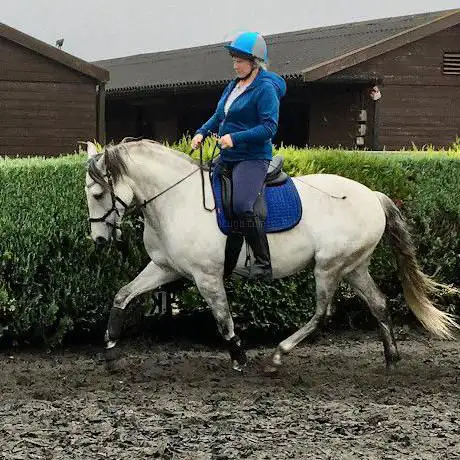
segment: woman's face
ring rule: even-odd
[[[233,67],[238,78],[242,78],[247,76],[252,70],[252,63],[250,60],[238,57],[232,57],[233,63]]]

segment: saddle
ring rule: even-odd
[[[280,155],[276,155],[270,162],[264,183],[264,187],[272,187],[284,185],[289,178],[289,176],[283,171],[284,157]],[[233,212],[232,199],[232,169],[227,167],[223,167],[221,177],[221,188],[222,205],[224,213],[227,219],[231,220],[235,217]],[[257,199],[254,206],[254,212],[261,220],[265,221],[267,216],[267,206],[265,194],[263,190]]]
[[[296,226],[302,218],[302,206],[297,189],[291,177],[283,170],[284,158],[280,155],[276,155],[270,162],[263,189],[255,203],[254,210],[257,217],[263,222],[266,233],[272,233],[286,231]],[[220,175],[212,174],[216,160],[211,163],[211,179],[216,208],[217,223],[220,229],[224,234],[229,235],[233,229],[232,222],[235,222],[232,203],[232,172],[231,167],[227,168],[223,167]]]

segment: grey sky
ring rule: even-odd
[[[0,21],[48,43],[54,45],[57,39],[65,38],[63,50],[89,61],[149,52],[196,46],[230,40],[240,30],[253,30],[266,34],[296,30],[368,19],[456,8],[460,8],[460,0],[389,0],[381,2],[358,0],[250,0],[241,1],[219,0],[52,0],[0,0]]]

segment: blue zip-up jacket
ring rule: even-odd
[[[237,161],[258,159],[267,160],[272,159],[272,140],[276,133],[278,127],[280,99],[286,94],[286,84],[283,78],[272,72],[261,69],[254,80],[241,95],[236,98],[231,105],[226,116],[224,110],[226,100],[237,83],[238,79],[231,81],[224,90],[213,115],[195,134],[201,134],[205,137],[212,133],[217,133],[219,137],[230,133],[234,146],[233,148],[221,150],[221,161]]]

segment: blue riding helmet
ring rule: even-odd
[[[267,47],[266,43],[263,37],[259,33],[255,32],[243,32],[234,39],[231,44],[224,46],[232,53],[245,57],[252,58],[256,58],[266,62],[268,58]]]

